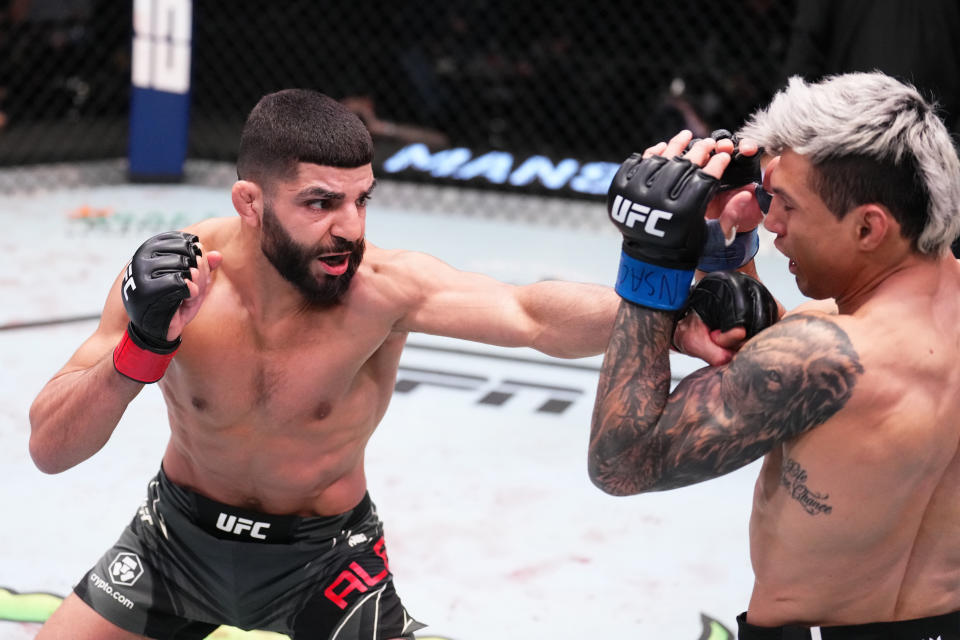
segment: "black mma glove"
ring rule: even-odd
[[[768,213],[772,198],[771,194],[765,191],[762,186],[763,174],[761,164],[761,157],[764,151],[762,147],[752,156],[743,156],[739,151],[739,137],[724,129],[717,129],[710,135],[716,140],[730,138],[734,143],[735,147],[730,163],[722,176],[720,190],[736,188],[753,183],[754,187],[754,193],[760,209],[764,214]]]
[[[747,340],[777,321],[779,312],[776,301],[766,287],[754,278],[737,271],[717,271],[704,276],[692,289],[686,303],[678,314],[678,321],[692,311],[696,312],[709,328],[727,331],[735,327],[745,327]]]
[[[613,179],[607,195],[607,207],[611,219],[623,235],[621,260],[615,289],[620,296],[634,303],[655,309],[678,310],[686,300],[697,263],[704,245],[706,228],[703,216],[708,202],[718,187],[718,181],[689,160],[679,157],[668,159],[656,155],[645,159],[636,152],[623,163]]]
[[[149,239],[138,248],[126,270],[121,283],[121,296],[130,321],[123,338],[114,351],[114,364],[118,372],[138,382],[151,383],[160,379],[180,344],[180,337],[173,341],[166,340],[171,320],[181,302],[190,295],[185,280],[190,278],[190,267],[197,267],[197,258],[201,255],[197,236],[180,232],[164,232]]]
[[[739,152],[739,137],[725,129],[719,129],[712,132],[710,137],[717,141],[724,139],[730,139],[734,144],[734,149],[731,155],[731,161],[722,175],[719,189],[722,191],[741,187],[753,183],[759,184],[762,180],[761,167],[761,157],[764,149],[759,149],[753,156],[744,156]]]
[[[759,248],[759,237],[757,229],[736,233],[732,239],[725,239],[718,220],[709,220],[707,224],[707,239],[701,259],[696,267],[700,270],[707,272],[736,269],[748,263],[756,254]],[[762,149],[752,156],[744,156],[739,151],[739,138],[726,129],[719,129],[712,132],[710,137],[715,140],[730,139],[734,144],[731,161],[721,177],[719,191],[739,188],[749,184],[756,184],[755,193],[763,190],[759,186],[762,179],[760,159],[762,154]],[[765,214],[767,209],[760,205]],[[760,203],[760,194],[756,196]]]

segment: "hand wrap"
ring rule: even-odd
[[[748,263],[755,256],[759,249],[759,234],[757,228],[744,232],[736,232],[733,238],[729,240],[724,237],[722,229],[718,220],[706,220],[707,233],[702,255],[696,269],[707,272],[730,270],[738,269]]]
[[[736,233],[732,239],[725,238],[717,220],[709,220],[707,224],[707,239],[697,269],[707,272],[737,269],[748,263],[756,254],[759,248],[759,235],[757,229]],[[762,179],[761,164],[762,148],[751,156],[745,156],[739,152],[739,137],[725,129],[717,129],[709,136],[715,140],[730,139],[734,144],[731,160],[720,180],[719,191],[735,189],[751,184],[755,184],[755,194],[761,209],[765,214],[769,207],[769,201],[764,208],[760,193],[766,194],[759,185]],[[697,140],[693,140],[687,146],[688,151]]]

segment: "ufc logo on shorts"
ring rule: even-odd
[[[262,540],[266,540],[266,535],[260,532],[270,527],[270,523],[254,521],[250,519],[225,514],[221,512],[218,517],[216,525],[218,529],[238,535],[241,535],[248,530],[250,537]]]
[[[633,202],[617,195],[614,201],[610,215],[613,220],[629,228],[633,228],[636,223],[643,223],[643,229],[647,234],[659,237],[663,237],[666,233],[655,225],[661,220],[668,220],[672,218],[672,213],[657,209],[652,210],[647,206]]]
[[[127,266],[122,285],[122,290],[124,299],[129,299],[129,295],[128,291],[132,291],[136,289],[136,285],[132,273],[132,263]]]

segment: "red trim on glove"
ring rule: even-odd
[[[176,349],[168,354],[159,354],[140,347],[132,340],[127,329],[120,342],[114,350],[113,359],[116,370],[123,375],[137,382],[146,383],[153,383],[158,381],[164,374],[170,362],[176,353]]]

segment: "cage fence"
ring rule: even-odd
[[[243,121],[255,102],[267,92],[289,87],[312,87],[347,103],[365,122],[375,137],[380,163],[410,145],[420,145],[433,168],[444,150],[468,149],[475,159],[489,153],[516,168],[524,158],[575,159],[581,168],[592,162],[614,163],[686,126],[701,135],[719,127],[733,128],[777,89],[794,6],[793,0],[669,0],[568,0],[564,3],[527,0],[353,0],[349,3],[300,0],[193,0],[186,181],[229,181]],[[11,0],[0,16],[0,182],[4,192],[123,182],[129,143],[133,3],[125,0]],[[435,170],[429,176],[398,172],[394,178],[421,186],[444,174]],[[419,188],[393,188],[391,196],[423,202]],[[542,209],[551,189],[540,189],[531,206]],[[499,209],[476,199],[477,212]],[[470,188],[488,186],[477,178],[463,183]],[[506,206],[523,208],[526,198],[506,202]],[[573,195],[598,196],[596,188]]]

